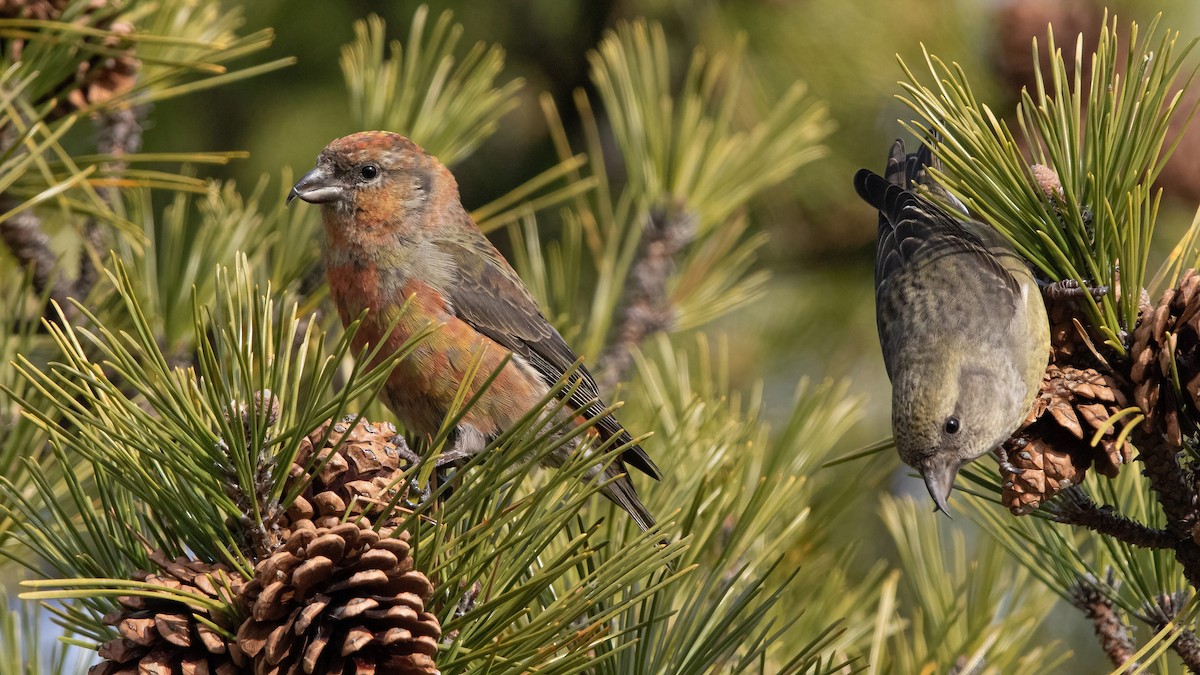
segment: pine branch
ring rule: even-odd
[[[445,10],[429,23],[429,6],[421,5],[414,14],[408,39],[405,43],[386,40],[386,26],[383,19],[375,14],[354,24],[355,40],[342,48],[340,62],[348,89],[352,118],[360,128],[387,129],[407,135],[446,164],[451,165],[468,155],[495,131],[504,115],[517,106],[516,95],[523,83],[518,78],[498,87],[494,84],[504,67],[504,51],[497,45],[478,43],[463,55],[456,48],[463,31],[462,25],[453,22],[453,13]]]
[[[1160,632],[1177,619],[1180,607],[1186,603],[1186,598],[1179,594],[1163,594],[1157,598],[1155,603],[1146,605],[1144,613],[1138,617],[1152,627],[1156,632]],[[1200,673],[1200,641],[1194,631],[1183,629],[1172,643],[1172,648],[1181,658],[1186,667],[1193,673]]]
[[[225,492],[242,512],[241,524],[247,540],[248,550],[252,551],[256,560],[268,557],[281,543],[275,526],[283,514],[283,509],[273,494],[274,476],[276,469],[276,456],[269,452],[263,452],[256,458],[253,478],[250,483],[251,491],[239,482],[236,472],[230,467],[226,467]],[[228,422],[232,416],[240,417],[240,426],[244,433],[243,442],[248,446],[255,442],[254,431],[255,419],[262,419],[265,426],[271,427],[277,423],[280,413],[280,400],[267,388],[254,393],[249,404],[242,400],[225,413]],[[254,514],[262,514],[259,519],[254,518]]]
[[[69,321],[73,313],[73,307],[67,300],[71,294],[71,283],[60,275],[57,269],[58,259],[50,245],[50,239],[43,229],[41,219],[30,209],[25,209],[0,223],[0,238],[17,261],[30,275],[33,289],[39,296],[49,299],[42,314],[49,319],[56,322],[59,316],[52,308],[54,302],[63,308]],[[7,193],[0,194],[0,212],[7,212],[19,207],[23,201]]]
[[[660,24],[636,21],[618,25],[589,56],[591,75],[621,157],[626,180],[615,199],[603,171],[605,150],[594,127],[587,135],[598,204],[580,203],[579,217],[590,252],[604,258],[600,266],[605,279],[597,300],[610,311],[593,312],[591,347],[603,353],[601,387],[610,391],[629,369],[634,348],[648,336],[666,329],[677,331],[693,328],[741,305],[760,288],[764,276],[750,273],[753,251],[763,239],[745,237],[745,207],[758,193],[791,177],[799,167],[825,153],[819,141],[830,131],[824,107],[809,103],[801,83],[796,83],[780,96],[771,110],[748,126],[740,123],[747,98],[742,91],[753,78],[741,62],[740,45],[729,54],[694,49],[683,82],[675,82],[665,31]],[[563,159],[573,155],[560,127],[555,142]],[[576,97],[584,120],[591,118],[590,103],[582,96]],[[672,256],[694,242],[676,270]],[[609,335],[616,344],[601,345]],[[668,279],[673,298],[667,303]]]
[[[1172,644],[1172,647],[1181,658],[1185,665],[1191,673],[1200,673],[1200,640],[1193,631],[1184,630],[1176,639]]]
[[[934,172],[945,188],[1012,242],[1017,251],[1052,279],[1071,279],[1115,287],[1118,266],[1122,288],[1144,287],[1147,256],[1159,206],[1153,184],[1179,138],[1170,118],[1193,114],[1177,91],[1195,76],[1187,56],[1195,42],[1177,45],[1178,32],[1158,30],[1158,18],[1143,30],[1131,23],[1126,38],[1120,33],[1116,19],[1106,15],[1091,62],[1089,82],[1083,85],[1083,36],[1073,40],[1077,66],[1069,67],[1070,42],[1062,50],[1049,30],[1044,45],[1049,67],[1034,67],[1036,87],[1022,92],[1015,125],[998,121],[996,113],[976,94],[961,67],[924,52],[925,73],[919,75],[905,64],[904,101],[920,118],[908,127],[919,135],[943,138],[933,148],[947,172]],[[1084,295],[1086,312],[1092,325],[1119,354],[1125,350],[1121,336],[1137,322],[1138,293],[1109,294],[1096,301]],[[1048,201],[1030,165],[1049,167],[1059,178],[1058,198]]]
[[[1102,650],[1115,668],[1123,668],[1121,672],[1133,672],[1138,664],[1132,660],[1137,650],[1128,630],[1116,612],[1112,603],[1104,594],[1093,579],[1081,576],[1070,590],[1072,604],[1083,611],[1092,624]]]
[[[1059,498],[1043,507],[1055,522],[1084,527],[1100,534],[1114,537],[1132,546],[1153,549],[1175,548],[1176,536],[1165,530],[1157,530],[1122,515],[1111,505],[1098,506],[1081,488],[1073,487],[1060,494]]]
[[[673,312],[668,295],[668,283],[675,268],[674,257],[695,235],[697,221],[694,214],[680,207],[654,209],[647,220],[638,257],[631,266],[619,309],[620,321],[616,328],[613,341],[606,349],[600,360],[601,368],[599,379],[601,391],[612,392],[627,374],[633,362],[633,352],[643,340],[652,335],[670,328]]]
[[[1197,522],[1197,496],[1187,472],[1177,461],[1180,448],[1167,442],[1159,434],[1145,430],[1140,426],[1133,431],[1135,445],[1139,448],[1144,467],[1143,474],[1148,478],[1167,518],[1167,530],[1176,540],[1174,545],[1175,557],[1183,567],[1184,574],[1193,587],[1200,587],[1200,546],[1192,535]]]
[[[85,299],[98,279],[95,258],[96,253],[111,248],[97,218],[91,216],[85,223],[83,232],[84,246],[80,253],[77,278],[71,279],[60,270],[58,256],[53,249],[40,217],[29,207],[0,224],[0,237],[21,266],[31,274],[34,291],[60,307],[69,322],[76,320],[79,315],[69,298]],[[136,152],[141,148],[144,106],[113,109],[99,117],[98,153],[117,157]],[[23,200],[10,194],[0,194],[0,212],[8,212],[22,206]],[[102,199],[110,206],[119,198],[118,188],[103,186],[97,190]],[[51,302],[47,302],[42,315],[49,320],[57,322],[60,317]],[[127,167],[127,163],[119,160],[107,163],[106,170],[118,174]]]
[[[100,116],[97,123],[99,134],[97,141],[97,149],[100,154],[111,155],[118,158],[141,150],[144,118],[147,109],[144,105],[117,108]],[[88,219],[84,229],[85,245],[80,253],[78,276],[73,284],[75,296],[81,298],[86,297],[98,279],[98,272],[95,265],[96,255],[111,248],[97,220],[93,217]],[[111,186],[101,186],[98,191],[104,201],[111,207],[119,197],[118,189]],[[128,162],[121,158],[107,163],[104,168],[109,173],[119,174],[128,167]]]
[[[982,540],[967,544],[964,530],[946,527],[945,520],[911,497],[897,498],[888,496],[881,500],[880,516],[897,548],[898,569],[905,570],[901,586],[906,592],[896,602],[896,617],[912,624],[893,638],[896,655],[909,654],[909,659],[895,659],[887,663],[872,659],[881,672],[919,672],[921,663],[951,664],[963,656],[960,673],[1005,672],[1059,672],[1064,651],[1046,643],[1045,622],[1057,598],[1039,590],[1033,579],[1043,580],[1051,565],[1039,569],[1014,565],[1002,539]],[[1021,593],[1021,598],[1002,598],[1002,588]],[[980,611],[980,607],[1005,607],[1002,614]],[[980,511],[996,515],[999,510],[990,504]],[[979,647],[994,640],[1004,648]],[[1057,586],[1060,593],[1076,578],[1072,576],[1068,582]]]

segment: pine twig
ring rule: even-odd
[[[1154,529],[1120,514],[1110,505],[1097,505],[1081,488],[1073,487],[1062,492],[1057,499],[1046,505],[1044,509],[1056,522],[1088,528],[1100,534],[1110,536],[1136,547],[1152,549],[1175,548],[1176,538],[1170,531]]]
[[[1172,648],[1178,654],[1185,665],[1191,673],[1200,673],[1200,640],[1192,630],[1185,630],[1180,633],[1172,644]]]
[[[0,238],[17,261],[30,275],[34,292],[58,305],[68,320],[74,322],[78,312],[68,298],[84,299],[98,279],[92,252],[106,250],[108,246],[97,221],[90,217],[84,227],[84,247],[80,254],[78,276],[73,280],[68,278],[59,267],[58,255],[53,250],[40,218],[32,209],[25,209],[0,224]],[[119,156],[138,151],[142,141],[144,107],[116,109],[98,120],[99,132],[97,147],[100,153]],[[7,212],[19,207],[22,202],[10,194],[0,194],[0,212]],[[117,188],[103,187],[99,193],[110,206],[118,197]],[[59,317],[51,302],[46,302],[42,316],[57,323]],[[120,172],[127,166],[122,160],[108,163],[108,171]]]
[[[1139,427],[1134,430],[1134,441],[1144,465],[1143,473],[1149,480],[1152,489],[1156,494],[1167,519],[1167,530],[1175,539],[1173,547],[1177,561],[1182,565],[1185,576],[1193,587],[1200,588],[1200,545],[1196,541],[1193,534],[1197,523],[1197,497],[1195,489],[1186,471],[1177,460],[1181,448],[1164,440],[1160,434]]]
[[[1163,630],[1166,626],[1177,619],[1179,607],[1186,603],[1186,598],[1180,593],[1175,595],[1165,594],[1157,598],[1157,604],[1147,604],[1144,609],[1144,614],[1137,617],[1150,625],[1157,632]],[[1178,654],[1191,673],[1200,673],[1200,640],[1192,630],[1182,630],[1171,645],[1173,650]]]
[[[146,106],[120,108],[103,114],[97,121],[98,134],[97,143],[98,153],[120,157],[141,150]],[[80,254],[78,275],[74,283],[74,293],[77,298],[86,297],[98,279],[94,253],[106,251],[110,248],[96,218],[89,218],[84,229],[84,246]],[[119,188],[108,186],[99,188],[99,194],[111,208],[119,196]],[[106,163],[105,170],[111,173],[122,173],[129,165],[122,158]]]
[[[225,481],[226,492],[242,510],[241,524],[245,533],[249,550],[254,554],[256,560],[265,558],[277,548],[280,542],[276,525],[285,512],[276,501],[271,498],[272,478],[275,467],[275,456],[265,452],[258,455],[251,493],[247,493],[244,486],[239,483],[237,475],[231,470]],[[227,419],[238,418],[247,444],[253,442],[252,430],[253,418],[263,419],[269,428],[277,422],[280,412],[280,401],[270,389],[263,389],[255,393],[249,405],[245,402],[237,402],[225,411]],[[226,453],[230,452],[229,445],[223,438],[220,442]],[[258,520],[251,516],[259,513]]]
[[[1094,578],[1080,576],[1069,590],[1072,604],[1084,612],[1086,617],[1091,621],[1102,650],[1115,668],[1126,667],[1122,672],[1134,672],[1138,663],[1131,661],[1137,650],[1128,630],[1115,610],[1113,604],[1104,594]]]
[[[633,352],[646,337],[669,328],[673,318],[673,309],[668,298],[667,287],[674,265],[674,256],[694,238],[697,224],[696,215],[681,207],[654,209],[648,217],[638,256],[631,267],[619,310],[619,322],[615,331],[615,337],[600,359],[601,369],[599,379],[601,392],[612,392],[628,373],[633,361]]]
[[[71,296],[71,283],[62,277],[58,269],[58,259],[51,247],[49,237],[43,229],[41,219],[29,208],[15,214],[0,224],[0,238],[17,261],[30,275],[33,291],[48,300],[42,314],[51,321],[58,321],[58,315],[52,308],[55,302],[70,320],[75,311],[74,306],[66,300]],[[16,198],[6,193],[0,195],[0,211],[6,212],[18,207],[22,203]]]

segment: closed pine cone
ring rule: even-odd
[[[210,613],[208,609],[187,604],[182,601],[140,596],[123,596],[117,599],[122,609],[105,616],[104,621],[118,630],[119,636],[101,645],[98,652],[103,661],[89,669],[90,675],[204,675],[237,675],[249,661],[234,642],[198,619],[196,615],[224,628],[231,634],[237,625],[229,625],[230,617]],[[245,584],[245,579],[222,566],[181,558],[170,560],[159,551],[150,556],[162,573],[137,572],[132,578],[168,589],[205,596],[227,605],[232,603]]]
[[[406,531],[394,536],[385,527],[382,535],[363,523],[344,523],[334,527],[296,528],[281,548],[256,566],[254,579],[246,586],[244,596],[251,613],[237,632],[237,644],[252,661],[254,674],[265,675],[296,673],[432,675],[438,672],[434,660],[442,629],[436,617],[424,610],[435,589],[426,576],[413,568]]]

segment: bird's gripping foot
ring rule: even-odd
[[[439,486],[445,486],[441,493],[441,498],[449,498],[453,491],[453,487],[445,485],[452,480],[452,470],[463,465],[477,454],[477,450],[459,438],[453,442],[452,447],[438,454],[433,459],[434,473],[429,482],[423,485],[419,485],[415,477],[412,482],[413,490],[420,494],[422,502],[428,501],[437,490]],[[392,441],[400,450],[400,457],[412,466],[417,466],[430,460],[410,449],[407,443]]]
[[[1103,297],[1108,291],[1108,286],[1097,286],[1086,282],[1082,285],[1074,279],[1066,279],[1053,282],[1045,282],[1038,280],[1043,296],[1047,300],[1054,301],[1071,298],[1080,298],[1086,294],[1097,300]]]
[[[1003,444],[997,447],[995,451],[999,462],[999,469],[1002,475],[1020,475],[1026,470],[1018,468],[1010,462],[1008,448]],[[1014,447],[1018,452],[1026,446],[1028,442],[1027,439],[1021,438],[1013,439]]]
[[[411,449],[406,440],[402,436],[396,435],[389,442],[396,447],[399,457],[408,464],[409,469],[424,464],[425,458]],[[413,477],[409,480],[411,493],[418,495],[420,503],[425,503],[432,497],[433,489],[429,483],[422,485],[414,472]],[[441,464],[437,463],[434,468],[440,468]]]

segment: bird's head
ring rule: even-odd
[[[383,130],[357,133],[334,140],[318,156],[315,168],[303,176],[292,188],[287,199],[289,203],[295,198],[322,205],[330,235],[358,233],[334,231],[351,228],[362,231],[385,228],[417,228],[439,195],[450,195],[457,202],[457,188],[451,175],[437,160],[404,136]]]
[[[947,502],[958,471],[964,464],[985,454],[1006,440],[1012,431],[1004,412],[1010,407],[998,401],[997,373],[973,363],[941,363],[904,368],[893,381],[893,428],[896,445],[902,460],[920,473],[937,508],[947,513]]]

